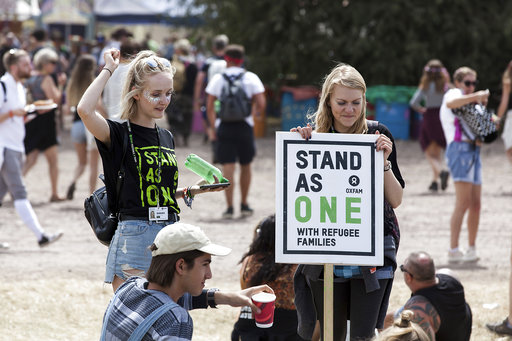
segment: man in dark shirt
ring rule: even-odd
[[[393,317],[405,309],[413,311],[415,315],[413,321],[419,324],[429,336],[431,340],[441,341],[445,340],[456,341],[466,341],[470,339],[472,320],[471,310],[465,299],[463,286],[448,269],[442,269],[436,273],[434,262],[430,255],[425,252],[414,252],[409,255],[400,268],[404,275],[404,280],[412,293],[411,298],[393,315],[389,314],[386,325],[388,326]]]

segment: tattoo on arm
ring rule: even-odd
[[[422,328],[429,336],[431,340],[435,340],[435,334],[439,329],[441,323],[439,315],[434,307],[425,297],[419,296],[413,296],[406,304],[404,308],[410,310],[414,312],[414,318],[413,322],[419,324]]]

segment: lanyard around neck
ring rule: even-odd
[[[142,178],[142,171],[136,156],[133,140],[133,136],[130,122],[128,119],[127,124],[129,135],[130,144],[133,158],[140,178]],[[155,123],[155,129],[157,138],[158,148],[157,165],[158,167],[156,175],[157,177],[161,177],[161,149],[160,136],[158,128],[158,127]],[[159,206],[159,197],[158,188],[157,191],[157,206]]]

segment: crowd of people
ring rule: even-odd
[[[148,36],[145,45],[135,43],[130,32],[122,28],[113,32],[110,40],[76,54],[66,50],[58,36],[50,43],[44,30],[34,30],[28,42],[22,42],[10,32],[4,35],[1,48],[4,73],[0,93],[0,203],[10,192],[18,215],[36,236],[39,246],[46,246],[60,239],[62,232],[48,233],[42,228],[28,199],[23,177],[35,164],[41,152],[46,156],[51,190],[49,201],[54,203],[73,198],[80,178],[89,163],[89,192],[95,191],[101,159],[110,209],[117,214],[118,226],[110,244],[106,263],[105,282],[112,285],[114,295],[104,316],[101,340],[124,340],[134,333],[152,339],[167,337],[182,340],[192,339],[193,325],[188,310],[225,304],[241,308],[239,318],[233,328],[232,340],[316,340],[324,337],[324,268],[320,265],[275,263],[275,216],[264,217],[255,228],[253,241],[240,261],[241,291],[233,292],[204,288],[205,281],[211,278],[211,255],[228,255],[229,249],[212,243],[200,228],[180,221],[180,198],[189,207],[195,195],[213,191],[224,191],[227,204],[221,218],[233,219],[235,211],[233,200],[235,166],[240,163],[240,216],[245,217],[255,213],[249,204],[252,162],[256,152],[253,133],[254,119],[262,114],[266,104],[263,84],[257,75],[245,69],[245,50],[243,46],[230,43],[226,35],[212,38],[212,57],[201,62],[194,55],[194,48],[186,38],[172,39],[160,50]],[[375,134],[375,150],[383,155],[384,264],[379,267],[334,265],[334,340],[469,340],[471,334],[472,312],[465,299],[463,286],[453,273],[436,269],[432,258],[424,251],[411,253],[401,266],[396,263],[401,231],[394,210],[401,205],[405,186],[398,162],[398,151],[391,131],[381,123],[366,119],[366,83],[360,72],[348,64],[338,64],[324,79],[317,110],[308,117],[309,124],[291,129],[308,142],[315,133],[354,134]],[[425,65],[418,90],[411,100],[411,107],[424,115],[419,142],[432,169],[431,191],[445,190],[451,177],[455,191],[455,201],[450,223],[448,263],[473,263],[479,260],[476,248],[482,186],[480,151],[482,142],[457,113],[457,109],[474,103],[486,106],[490,93],[486,90],[476,91],[477,71],[465,66],[456,69],[452,78],[440,60],[432,59]],[[203,178],[187,187],[178,187],[179,172],[175,152],[177,146],[188,145],[193,119],[196,115],[203,118],[206,139],[212,142],[214,161],[222,165],[223,176],[231,181],[228,187],[205,187]],[[77,158],[75,172],[64,197],[59,192],[58,149],[61,114],[72,115],[71,135]],[[504,126],[503,137],[508,158],[512,160],[512,119],[508,111],[512,67],[510,63],[502,76],[503,92],[495,124]],[[260,311],[249,298],[258,291],[276,294],[275,325],[268,329],[256,329],[253,314]],[[396,268],[401,270],[413,296],[396,312],[387,312]],[[487,325],[489,329],[500,334],[512,335],[512,313],[501,323]],[[459,247],[459,236],[466,213],[468,229],[468,247],[466,251]],[[156,120],[168,118],[169,130],[159,127]],[[0,243],[0,248],[8,249],[7,243]]]

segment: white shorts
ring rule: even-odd
[[[512,110],[508,110],[506,114],[506,118],[505,123],[502,134],[502,138],[505,146],[505,150],[512,148]]]

